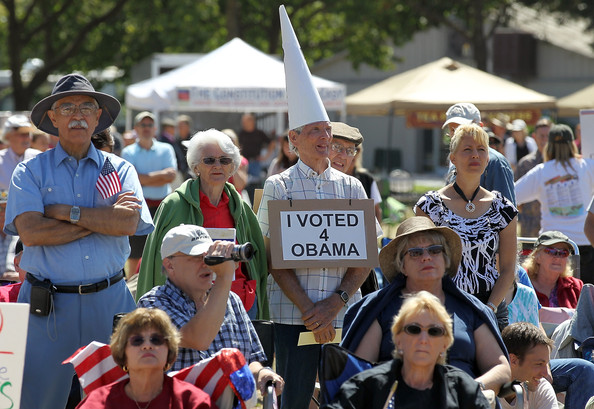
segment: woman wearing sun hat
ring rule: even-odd
[[[392,319],[399,311],[405,296],[423,290],[428,291],[439,298],[453,318],[454,326],[454,343],[448,354],[448,363],[465,371],[486,388],[497,392],[502,384],[508,381],[511,374],[504,347],[492,313],[476,298],[458,289],[450,278],[457,272],[461,257],[461,242],[459,236],[448,227],[436,227],[430,219],[416,215],[404,221],[398,228],[396,237],[380,251],[380,265],[390,285],[382,290],[371,294],[352,306],[347,312],[343,329],[343,339],[341,345],[361,357],[371,361],[382,362],[391,359],[394,347],[390,330]]]

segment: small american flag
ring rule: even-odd
[[[108,157],[105,162],[96,183],[96,187],[99,191],[103,199],[106,199],[120,192],[122,188],[120,180],[117,172]]]
[[[172,372],[168,375],[195,385],[211,396],[212,402],[221,403],[226,398],[223,393],[228,386],[238,399],[234,409],[245,409],[254,407],[257,400],[255,380],[241,352],[233,348],[224,348],[210,358],[201,361],[194,365],[176,372]],[[111,354],[110,346],[94,341],[78,350],[62,364],[72,364],[86,395],[97,388],[129,377],[115,362]]]

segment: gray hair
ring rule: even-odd
[[[241,156],[238,148],[233,143],[229,136],[218,130],[212,128],[205,131],[200,131],[193,135],[189,142],[186,158],[190,172],[195,176],[194,168],[199,164],[202,158],[202,153],[205,147],[214,144],[218,145],[221,150],[233,160],[233,170],[231,174],[232,175],[236,172],[240,165],[241,161]]]
[[[299,153],[296,147],[293,145],[289,136],[287,136],[287,137],[289,144],[289,149],[299,157]],[[299,126],[301,127],[298,127],[289,131],[290,134],[290,131],[296,132],[299,136],[300,135],[304,128],[304,126]]]

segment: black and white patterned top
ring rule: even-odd
[[[499,247],[499,232],[508,226],[518,212],[514,205],[497,191],[492,192],[495,196],[491,206],[483,215],[477,218],[466,218],[453,213],[444,203],[439,193],[435,191],[430,191],[419,199],[415,206],[425,212],[436,225],[449,227],[460,236],[462,243],[462,260],[454,281],[458,288],[468,293],[475,295],[479,294],[484,295],[490,293],[499,275],[496,265],[496,253]]]

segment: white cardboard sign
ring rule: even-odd
[[[20,402],[24,364],[26,344],[29,313],[29,304],[15,303],[0,303],[0,408],[9,408],[18,409],[20,406]]]
[[[314,267],[375,267],[378,263],[376,230],[373,199],[314,199],[312,200],[279,200],[269,201],[270,241],[272,267],[276,269]]]

